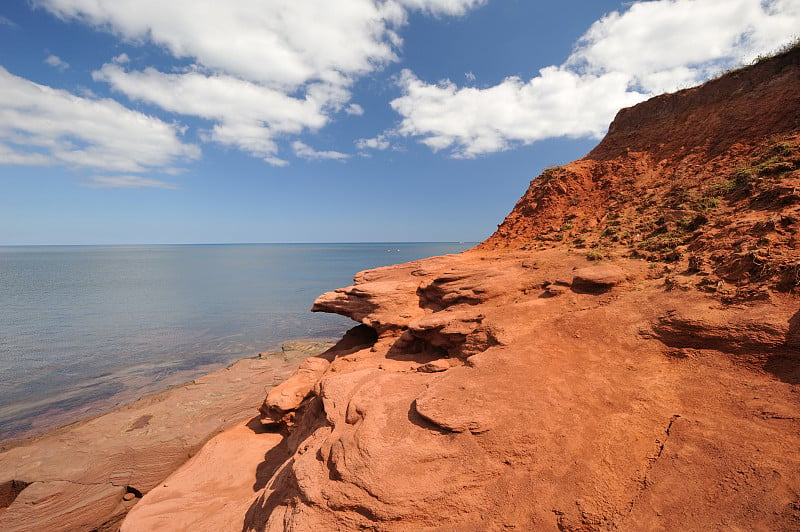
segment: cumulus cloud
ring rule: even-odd
[[[619,108],[634,104],[656,94],[696,84],[707,79],[723,69],[749,62],[758,55],[770,52],[797,35],[800,24],[800,3],[795,0],[657,0],[633,3],[627,11],[611,13],[593,24],[577,43],[574,51],[564,65],[542,68],[537,76],[527,81],[513,76],[490,88],[459,87],[448,80],[435,84],[427,83],[406,70],[398,80],[403,95],[390,103],[403,119],[396,131],[402,135],[417,138],[434,150],[449,150],[454,157],[472,157],[552,137],[600,137]]]
[[[39,4],[63,19],[76,19],[101,28],[108,28],[131,42],[150,41],[165,48],[175,57],[196,59],[198,63],[240,78],[291,91],[311,80],[324,80],[335,82],[341,77],[370,71],[375,65],[395,60],[395,53],[390,36],[393,32],[391,24],[402,19],[403,11],[393,2],[375,2],[371,0],[311,1],[273,0],[229,2],[213,0],[38,0]]]
[[[116,175],[112,176],[91,176],[88,181],[81,183],[81,185],[90,188],[106,189],[119,188],[150,188],[173,189],[178,189],[179,187],[173,183],[163,181],[139,176],[125,175]]]
[[[0,67],[0,164],[45,165],[63,164],[68,166],[103,169],[107,171],[139,173],[151,168],[170,168],[198,158],[201,152],[198,147],[181,141],[177,127],[150,116],[126,108],[113,100],[84,98],[21,78]]]
[[[328,122],[327,109],[346,98],[346,94],[333,92],[331,87],[320,88],[310,87],[303,99],[288,96],[284,92],[227,75],[210,75],[199,72],[168,74],[149,68],[142,71],[128,72],[117,64],[109,63],[93,74],[95,80],[107,82],[116,90],[125,94],[131,99],[151,103],[173,113],[200,117],[214,122],[214,126],[204,133],[204,139],[225,145],[234,146],[255,156],[272,159],[279,150],[274,138],[278,135],[301,133],[304,129],[317,130]]]
[[[51,54],[43,61],[47,64],[59,70],[63,71],[69,68],[69,64],[61,59],[60,57]]]
[[[391,146],[386,134],[382,134],[372,138],[363,138],[355,141],[355,145],[358,150],[365,150],[369,149],[382,151],[387,149]]]
[[[312,148],[300,141],[294,141],[292,145],[295,155],[301,158],[311,160],[344,160],[350,157],[347,154],[336,151],[318,151]]]
[[[357,116],[361,116],[364,114],[364,110],[359,104],[353,103],[349,105],[345,108],[346,114],[351,115]]]
[[[596,77],[583,77],[563,68],[549,67],[541,70],[538,76],[526,82],[514,77],[508,78],[498,85],[486,89],[470,88],[459,88],[451,82],[431,85],[419,80],[409,71],[402,72],[400,84],[404,95],[391,103],[392,107],[404,117],[398,131],[403,136],[423,136],[422,142],[436,151],[454,146],[459,147],[454,154],[458,157],[468,157],[507,149],[512,141],[532,142],[552,137],[600,137],[607,125],[607,118],[615,113],[619,108],[640,101],[643,95],[626,91],[628,80],[626,76],[614,73]]]
[[[795,0],[727,0],[723,2],[712,0],[661,0],[654,2],[641,2],[634,4],[625,13],[613,12],[594,23],[578,42],[576,50],[566,63],[569,67],[588,74],[599,75],[608,72],[621,72],[631,77],[632,83],[648,93],[658,93],[701,82],[723,69],[750,62],[760,54],[771,52],[792,38],[798,36],[800,31],[800,3]]]
[[[483,0],[304,0],[249,0],[234,2],[207,0],[34,0],[35,4],[66,20],[76,20],[114,33],[133,44],[153,42],[177,58],[190,60],[194,66],[184,73],[160,72],[150,68],[139,71],[122,70],[129,57],[119,56],[95,73],[95,80],[109,82],[113,88],[132,99],[152,104],[174,113],[201,117],[214,122],[202,138],[242,149],[273,164],[283,164],[275,138],[320,129],[338,111],[356,115],[364,113],[358,104],[347,105],[354,80],[399,59],[396,53],[403,42],[396,31],[406,23],[410,9],[438,16],[459,16],[487,2]]]

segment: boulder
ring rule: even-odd
[[[317,357],[310,357],[302,362],[298,370],[283,383],[270,390],[259,410],[262,415],[261,420],[262,424],[271,425],[282,423],[289,423],[293,421],[295,411],[312,392],[314,387],[330,364],[328,360]]]
[[[610,265],[601,265],[577,269],[574,271],[573,276],[572,287],[574,291],[594,293],[607,291],[627,280],[627,273],[622,269],[616,266]]]

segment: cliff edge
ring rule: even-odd
[[[261,424],[285,434],[280,446],[267,452],[257,469],[253,496],[245,515],[231,516],[231,530],[304,530],[787,530],[800,528],[800,320],[798,309],[800,194],[800,47],[695,88],[655,98],[619,113],[604,140],[582,160],[546,171],[536,179],[494,235],[472,251],[358,273],[352,286],[319,296],[313,310],[343,314],[361,323],[330,351],[306,361],[293,377],[269,392],[261,407]],[[145,505],[149,494],[127,519],[122,530],[151,530]]]

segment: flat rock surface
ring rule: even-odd
[[[292,349],[259,358],[243,359],[226,368],[137,401],[102,416],[58,429],[40,438],[0,453],[0,486],[29,484],[14,497],[6,497],[7,507],[0,509],[0,528],[3,532],[45,530],[51,531],[114,530],[122,516],[137,503],[138,497],[149,492],[188,459],[212,436],[256,414],[256,409],[266,392],[287,377],[306,356],[321,352],[333,344],[320,344],[314,349]]]
[[[264,433],[257,420],[239,424],[212,439],[194,456],[165,481],[151,490],[127,516],[121,528],[122,532],[144,532],[190,530],[197,532],[240,532],[251,500],[263,484],[259,480],[259,467],[270,453],[280,453],[279,447],[283,439],[279,434]]]

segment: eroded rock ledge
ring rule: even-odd
[[[262,423],[284,423],[288,454],[248,509],[245,530],[325,529],[438,530],[554,529],[587,530],[717,527],[724,522],[746,527],[779,528],[800,520],[800,483],[792,473],[800,466],[800,453],[783,451],[800,443],[798,323],[790,300],[776,299],[744,308],[725,307],[702,293],[667,292],[662,279],[649,279],[647,262],[621,259],[593,266],[581,253],[554,250],[539,252],[534,263],[528,255],[468,253],[365,272],[356,277],[356,285],[319,297],[314,308],[360,318],[362,324],[337,346],[310,363],[316,371],[302,370],[266,397],[267,406],[294,396],[294,408],[263,416]]]

